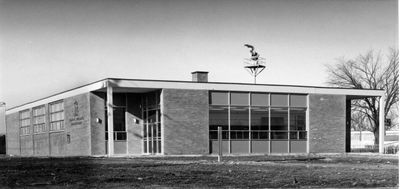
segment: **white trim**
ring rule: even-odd
[[[6,111],[6,115],[21,111],[29,108],[38,106],[42,105],[63,99],[81,94],[107,87],[106,86],[106,81],[100,81],[95,83],[94,83],[81,87],[71,90],[61,93],[45,98],[29,103],[11,109]]]
[[[112,80],[115,87],[134,88],[152,88],[181,89],[204,90],[212,90],[235,91],[265,92],[278,93],[290,93],[313,94],[322,94],[343,95],[366,96],[382,96],[385,92],[382,90],[368,90],[356,89],[334,88],[330,88],[298,86],[289,86],[267,85],[236,84],[222,83],[208,83],[186,82],[157,81],[129,80],[118,80],[118,82]]]
[[[107,116],[108,140],[107,142],[108,148],[107,154],[109,158],[110,157],[114,155],[114,131],[113,112],[113,88],[112,86],[107,84],[107,95],[106,93],[107,98],[106,102],[107,112]]]
[[[316,94],[345,95],[366,97],[371,96],[384,96],[384,90],[366,90],[358,89],[336,88],[305,86],[270,85],[235,83],[203,83],[183,81],[172,81],[150,80],[138,80],[116,79],[106,79],[74,89],[48,97],[10,109],[11,110],[6,111],[6,115],[17,112],[22,110],[41,105],[73,96],[105,88],[108,80],[111,83],[113,88],[144,88],[153,89],[151,88],[160,89],[181,89],[204,90],[238,91],[255,92],[285,93]]]

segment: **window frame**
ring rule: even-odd
[[[24,136],[32,134],[31,133],[32,118],[31,111],[30,109],[26,109],[19,112],[19,120],[20,132],[20,136]],[[24,121],[27,121],[28,119],[28,125],[27,123],[25,126]],[[27,113],[27,116],[25,117],[23,117],[24,113]]]
[[[209,91],[209,113],[213,112],[212,111],[213,107],[227,107],[228,126],[228,130],[223,130],[223,140],[233,141],[234,140],[238,140],[236,136],[232,136],[232,131],[237,131],[232,129],[232,109],[235,109],[237,107],[244,107],[248,108],[249,118],[248,116],[249,126],[248,132],[249,140],[266,140],[270,141],[277,140],[283,140],[287,141],[298,140],[308,140],[307,121],[308,117],[307,117],[309,109],[308,94],[300,93],[279,93],[256,91],[245,91],[247,92],[239,91]],[[253,128],[252,119],[253,109],[265,109],[265,111],[268,115],[268,130],[257,130],[257,128]],[[291,109],[303,109],[305,113],[305,118],[304,122],[305,126],[304,130],[291,130]],[[273,130],[271,121],[274,117],[270,114],[280,110],[283,110],[285,114],[285,128],[281,128],[284,130]],[[244,93],[248,95],[248,105],[238,104],[232,104],[232,94],[237,94],[240,93]],[[212,98],[214,93],[226,94],[228,104],[213,103],[213,99]],[[306,101],[302,106],[292,106],[292,96],[304,96]],[[261,105],[257,105],[257,103],[253,102],[253,97],[258,94],[262,94],[266,97],[265,102],[261,103]],[[215,126],[209,122],[209,140],[217,140],[215,138],[217,130],[210,128]],[[281,100],[285,100],[284,105],[283,103],[273,104],[273,95],[282,95]],[[297,136],[295,140],[291,135],[295,132]],[[224,132],[230,134],[224,137]],[[257,99],[259,100],[264,98],[262,97]]]
[[[46,109],[45,105],[39,105],[41,106],[37,106],[33,108],[32,109],[32,118],[33,124],[32,122],[33,128],[33,134],[38,134],[47,132],[46,121]],[[37,115],[36,113],[37,109],[39,111],[43,111],[42,113],[40,112]],[[42,120],[43,122],[36,123],[39,121]],[[43,117],[42,118],[42,119],[39,118]]]
[[[48,107],[49,123],[49,132],[60,132],[65,130],[65,115],[64,100],[60,100],[56,101],[49,103]],[[62,106],[63,107],[59,110],[53,112],[52,107],[57,104],[61,104]],[[53,117],[51,116],[58,114],[62,115],[62,119],[58,119],[54,120],[52,119]],[[53,124],[58,124],[56,123],[60,123],[60,126],[57,126],[56,129],[53,129]]]

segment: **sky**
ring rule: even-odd
[[[209,71],[209,81],[249,83],[254,81],[243,67],[243,60],[249,57],[249,49],[243,46],[246,42],[255,46],[257,52],[266,59],[266,68],[257,79],[257,83],[326,86],[327,75],[325,66],[335,64],[339,58],[354,58],[370,50],[385,52],[391,47],[398,48],[398,2],[394,0],[231,0],[204,0],[198,1],[180,0],[17,0],[0,0],[0,101],[6,102],[8,108],[38,99],[82,85],[106,78],[156,79],[190,81],[192,71]]]

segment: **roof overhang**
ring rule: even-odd
[[[260,92],[281,93],[304,94],[320,94],[345,95],[351,99],[355,98],[376,97],[384,95],[384,90],[351,89],[345,88],[320,87],[312,86],[281,85],[254,84],[238,83],[230,83],[208,82],[204,83],[187,81],[177,81],[155,80],[124,79],[116,79],[113,78],[109,79],[105,79],[79,87],[63,92],[25,104],[7,110],[7,114],[14,113],[28,108],[37,106],[85,93],[93,91],[104,91],[108,84],[115,89],[114,92],[134,92],[139,93],[149,91],[156,89],[176,89],[199,90],[231,91],[240,91]]]
[[[358,96],[369,97],[380,96],[384,95],[384,90],[355,89],[343,88],[320,87],[312,86],[281,85],[248,84],[240,83],[221,83],[213,82],[201,83],[193,82],[171,81],[147,80],[133,80],[113,79],[109,79],[110,82],[113,87],[130,88],[149,88],[172,89],[179,89],[202,90],[231,91],[262,91],[274,93],[290,93],[313,94],[322,94],[345,95]]]

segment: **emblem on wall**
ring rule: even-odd
[[[74,106],[74,112],[73,113],[74,117],[77,117],[79,114],[79,110],[78,103],[75,99]]]
[[[79,108],[79,104],[77,100],[75,100],[73,104],[71,114],[72,112],[72,117],[69,119],[71,123],[71,126],[78,125],[82,125],[84,118],[83,116],[79,115],[80,113]]]

